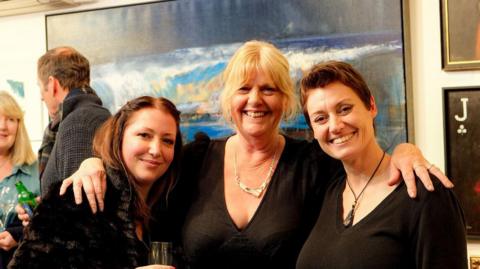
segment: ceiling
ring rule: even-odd
[[[0,17],[5,16],[17,15],[22,14],[32,13],[51,10],[68,7],[78,4],[75,0],[0,0]]]

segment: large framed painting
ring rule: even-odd
[[[475,162],[480,160],[480,117],[480,87],[472,87],[468,88],[444,88],[444,95],[445,142],[446,172],[450,179],[451,178],[456,186],[454,189],[463,207],[465,213],[467,224],[467,235],[475,237],[480,237],[480,167]]]
[[[442,41],[442,48],[443,54],[442,61],[444,70],[457,70],[480,69],[480,0],[441,0]]]
[[[376,122],[378,139],[385,149],[391,149],[395,145],[408,139],[408,131],[414,130],[407,126],[407,88],[408,72],[406,35],[404,31],[406,1],[392,0],[368,0],[360,1],[340,0],[249,0],[235,1],[213,0],[179,0],[155,2],[70,13],[46,15],[47,48],[63,45],[73,46],[90,59],[92,67],[92,85],[112,113],[128,100],[141,95],[163,96],[172,100],[182,112],[182,131],[187,141],[191,140],[195,133],[201,131],[212,137],[223,137],[235,132],[223,120],[219,107],[219,95],[222,89],[221,74],[231,56],[243,42],[254,39],[268,41],[279,47],[289,60],[291,67],[291,76],[298,82],[303,72],[316,63],[331,59],[347,61],[360,70],[369,84],[376,98],[380,112]],[[310,139],[311,134],[303,116],[299,115],[295,120],[282,123],[282,128],[287,135]]]

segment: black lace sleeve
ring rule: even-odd
[[[88,202],[77,206],[74,201],[73,192],[68,192],[63,196],[57,195],[61,182],[55,183],[35,210],[29,226],[25,229],[24,238],[20,243],[8,268],[122,268],[132,268],[135,263],[135,256],[130,255],[133,243],[133,239],[123,236],[126,226],[119,221],[117,206],[119,198],[111,184],[106,194],[108,203],[104,211],[93,215],[88,207]],[[135,233],[132,227],[130,234]]]

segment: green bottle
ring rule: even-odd
[[[29,216],[33,216],[33,210],[37,205],[37,203],[35,199],[35,195],[26,188],[22,181],[19,181],[15,183],[15,184],[18,194],[18,202],[25,210]]]

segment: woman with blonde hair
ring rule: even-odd
[[[16,203],[17,192],[15,188],[15,183],[21,180],[28,189],[38,195],[39,191],[38,169],[36,161],[36,157],[31,146],[24,122],[24,114],[19,105],[11,95],[4,91],[0,91],[0,203],[5,205],[1,213],[2,225],[3,230],[0,234],[1,261],[0,268],[5,268],[15,249],[22,234],[23,227],[17,218],[13,207]]]
[[[280,121],[296,114],[297,102],[294,93],[294,84],[290,77],[289,64],[283,53],[270,43],[259,41],[248,41],[239,48],[229,62],[224,73],[225,86],[221,98],[223,117],[233,125],[235,134],[226,138],[196,142],[184,149],[181,177],[170,198],[171,211],[179,217],[185,257],[190,268],[294,268],[297,256],[316,219],[327,184],[337,173],[342,173],[341,164],[321,151],[318,144],[290,138],[280,132]],[[84,182],[85,190],[90,197],[94,196],[92,185],[96,189],[97,198],[103,198],[100,181],[92,182],[90,176],[102,170],[97,161],[91,163],[89,168],[84,167],[72,177],[64,181],[64,187],[75,180],[74,189],[78,197],[78,188]],[[417,165],[427,165],[425,161],[414,147],[408,145],[393,155],[395,167],[404,167],[403,172],[412,173],[412,160],[417,159]]]

